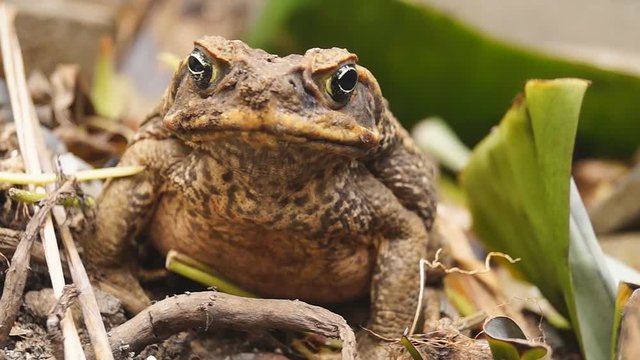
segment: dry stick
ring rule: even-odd
[[[55,359],[64,359],[64,351],[63,342],[64,338],[60,326],[60,322],[64,317],[67,310],[73,303],[73,300],[79,295],[74,285],[65,285],[62,294],[48,316],[46,324],[47,326],[47,333],[52,345],[52,351]]]
[[[0,300],[0,349],[5,346],[10,331],[17,316],[26,283],[28,273],[30,257],[30,251],[42,225],[47,218],[50,210],[58,200],[59,195],[73,192],[72,183],[68,181],[43,202],[41,206],[29,222],[24,233],[12,258],[10,266],[6,273],[5,281],[1,299]]]
[[[72,279],[79,292],[79,302],[86,328],[97,360],[114,360],[107,334],[90,281],[77,249],[70,230],[66,222],[67,217],[64,207],[58,205],[53,207],[52,214],[58,226],[60,236],[65,249]],[[32,115],[24,119],[31,122],[33,138],[42,169],[46,172],[53,172],[54,167],[45,145],[44,139],[35,111],[33,104],[29,102],[28,111]],[[57,244],[54,236],[51,248],[58,256],[57,264],[61,264]],[[27,94],[26,81],[20,84],[22,90]],[[49,192],[55,188],[53,183],[46,186]],[[109,172],[117,172],[116,169]],[[59,273],[62,273],[61,267]]]
[[[13,256],[15,252],[24,231],[21,231],[0,227],[0,258]],[[46,265],[46,261],[43,247],[41,243],[35,242],[31,248],[31,263],[41,265]],[[69,276],[69,270],[65,263],[62,263],[65,276]]]
[[[52,212],[54,218],[58,226],[60,236],[65,248],[70,271],[73,282],[77,287],[79,292],[78,298],[84,321],[97,360],[113,360],[113,356],[110,345],[94,292],[85,268],[80,257],[68,225],[66,222],[67,215],[63,206],[58,205],[53,207]],[[53,167],[49,158],[47,160],[47,151],[44,145],[44,139],[39,126],[35,126],[34,131],[37,147],[42,163],[43,170],[47,172],[53,172]],[[47,188],[50,192],[54,187],[50,183]],[[35,112],[32,106],[31,111]]]
[[[27,89],[24,67],[20,48],[14,26],[15,8],[1,1],[0,6],[0,44],[2,51],[2,61],[10,99],[11,107],[17,132],[20,150],[28,173],[33,174],[41,174],[40,160],[36,151],[38,146],[42,147],[41,143],[36,142],[34,136],[34,129],[38,126],[33,105]],[[65,283],[51,215],[47,214],[42,232],[42,239],[45,250],[45,254],[54,293],[58,299],[62,294],[62,290]],[[72,359],[84,359],[85,357],[76,328],[70,313],[68,311],[61,323],[64,336],[65,358]],[[36,188],[37,191],[43,191],[42,188]]]
[[[0,228],[0,266],[5,260],[8,268],[11,263],[7,257],[11,257],[16,251],[16,249],[24,231],[20,231],[4,228]],[[44,255],[44,249],[41,243],[35,242],[31,247],[31,264],[43,266],[47,266],[47,260]],[[65,277],[70,277],[69,270],[66,263],[62,263],[62,269]],[[0,270],[2,270],[1,265]]]
[[[94,351],[97,360],[112,360],[114,359],[105,327],[100,313],[98,304],[91,284],[69,229],[65,222],[66,215],[63,206],[57,205],[52,210],[55,219],[59,227],[60,236],[66,250],[71,275],[74,283],[79,289],[79,302],[83,315],[84,320]]]
[[[54,218],[58,226],[60,236],[65,248],[70,271],[73,282],[77,286],[79,293],[78,301],[82,312],[85,325],[97,360],[113,360],[113,356],[110,345],[94,292],[85,268],[80,257],[68,225],[66,221],[67,216],[63,206],[59,205],[53,207],[52,212]],[[44,138],[38,123],[34,127],[34,133],[38,152],[41,159],[41,163],[42,167],[45,172],[53,172],[52,160],[47,156],[47,151],[44,142]],[[33,114],[32,121],[35,121],[35,111],[32,105],[30,109]],[[54,187],[50,183],[47,188],[50,192]]]
[[[54,218],[58,226],[59,234],[65,249],[72,279],[79,292],[78,298],[84,321],[97,360],[113,360],[113,355],[111,351],[110,345],[94,292],[85,268],[80,257],[67,222],[66,212],[63,206],[58,205],[53,207],[52,212]],[[53,172],[53,167],[50,160],[47,155],[47,151],[44,145],[44,140],[40,126],[35,126],[34,131],[37,148],[41,159],[41,163],[42,167],[45,172]],[[50,192],[53,188],[53,184],[48,184],[47,188]],[[31,111],[35,113],[35,110],[31,106]]]
[[[130,351],[138,352],[147,345],[161,341],[174,334],[193,328],[204,331],[214,328],[230,328],[242,330],[257,330],[280,329],[296,331],[308,331],[331,337],[339,337],[343,340],[342,359],[351,360],[356,358],[355,336],[352,330],[342,317],[323,308],[295,300],[255,299],[238,297],[213,291],[205,291],[175,296],[162,300],[148,307],[133,318],[110,331],[111,346],[117,359],[124,359]]]

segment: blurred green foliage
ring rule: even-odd
[[[409,127],[422,118],[435,115],[444,118],[468,145],[472,145],[485,136],[526,80],[533,78],[579,77],[591,80],[593,84],[586,99],[578,137],[578,147],[585,154],[627,157],[638,147],[640,135],[640,78],[545,56],[494,41],[443,14],[417,2],[394,0],[269,0],[260,19],[247,37],[249,44],[280,54],[300,53],[311,47],[344,47],[358,54],[361,64],[370,69],[378,79],[394,113]]]

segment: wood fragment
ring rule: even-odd
[[[29,267],[31,248],[43,224],[47,218],[50,210],[57,202],[59,196],[66,196],[73,192],[73,186],[71,181],[67,181],[47,199],[42,202],[40,207],[29,222],[23,234],[6,273],[5,281],[1,299],[0,300],[0,349],[5,346],[12,326],[17,316],[26,283]]]
[[[74,300],[78,295],[77,288],[73,285],[65,285],[61,296],[51,311],[47,319],[47,334],[52,346],[52,352],[56,359],[64,359],[64,351],[63,340],[64,338],[60,324],[66,313],[68,308],[72,305]]]
[[[342,317],[323,308],[295,300],[259,299],[243,298],[213,291],[205,291],[171,297],[153,304],[125,323],[111,330],[109,334],[112,349],[116,359],[125,359],[131,351],[138,352],[148,345],[159,342],[174,334],[190,329],[205,331],[214,328],[231,328],[239,330],[261,330],[278,329],[296,331],[308,331],[331,337],[340,337],[343,343],[342,358],[346,360],[356,359],[356,346],[354,333]]]

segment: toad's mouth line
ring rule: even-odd
[[[284,132],[265,128],[257,129],[225,129],[211,129],[207,130],[197,129],[190,130],[183,132],[179,132],[178,135],[184,137],[188,140],[195,142],[220,141],[231,138],[245,138],[247,142],[264,144],[281,145],[286,144],[285,146],[298,144],[301,145],[312,145],[326,147],[333,149],[339,152],[346,152],[360,154],[367,152],[371,148],[362,146],[362,143],[348,142],[332,139],[310,136],[298,133]]]
[[[220,116],[203,115],[188,117],[183,114],[173,114],[173,116],[165,116],[163,123],[170,130],[182,137],[195,142],[200,142],[214,140],[225,136],[256,137],[264,136],[263,140],[269,142],[286,141],[284,142],[315,144],[363,151],[367,151],[375,147],[379,141],[379,135],[375,132],[345,120],[339,121],[328,118],[323,121],[319,120],[312,122],[291,114],[279,114],[269,113],[265,116],[259,116],[251,112],[240,112],[233,111]]]

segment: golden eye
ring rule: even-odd
[[[210,83],[216,80],[217,74],[217,67],[212,62],[210,58],[199,49],[194,49],[187,59],[187,67],[195,84],[201,89],[206,89]]]
[[[345,64],[336,70],[332,76],[327,79],[326,90],[334,101],[341,103],[347,101],[354,90],[358,82],[358,74],[355,65],[351,64]]]

